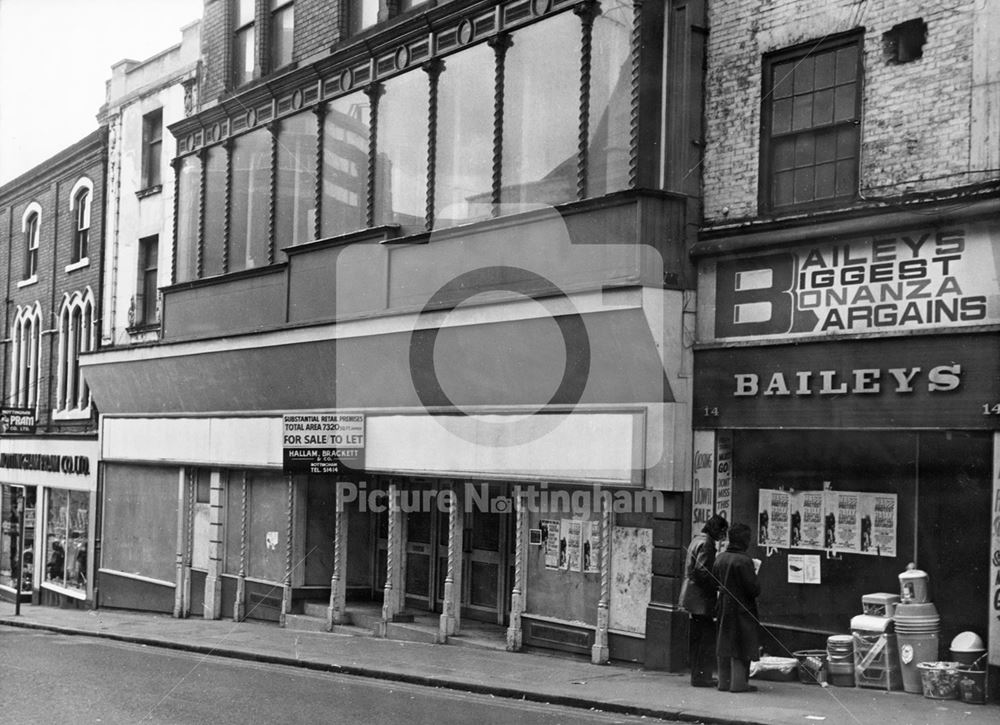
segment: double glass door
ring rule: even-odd
[[[462,617],[503,624],[508,616],[512,583],[513,516],[507,511],[495,512],[472,506],[459,515],[463,527],[461,559],[461,597]],[[448,513],[435,507],[406,513],[406,563],[405,586],[407,606],[416,609],[441,612],[448,564]]]

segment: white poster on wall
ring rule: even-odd
[[[609,615],[609,627],[613,630],[645,635],[646,611],[651,596],[652,532],[651,528],[619,527],[612,528],[611,557],[611,585]]]
[[[836,496],[836,550],[852,553],[860,553],[859,494],[852,492],[838,492]]]
[[[897,506],[897,494],[877,493],[862,493],[859,498],[860,514],[860,554],[896,557]]]
[[[733,437],[731,431],[719,431],[716,435],[716,468],[715,491],[715,509],[717,513],[726,518],[727,522],[732,523],[732,492],[733,470],[732,462],[733,450]]]
[[[700,431],[694,431],[694,451],[692,491],[692,531],[699,532],[714,512],[715,438],[714,431]]]

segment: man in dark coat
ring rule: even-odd
[[[716,633],[714,620],[718,587],[712,571],[715,560],[717,542],[725,536],[728,526],[726,519],[717,513],[711,517],[699,533],[694,536],[688,548],[685,567],[685,575],[680,594],[680,604],[690,614],[689,631],[689,656],[691,672],[691,685],[697,687],[714,687],[717,683],[712,677]]]
[[[719,678],[718,689],[722,691],[745,692],[756,690],[748,684],[750,661],[759,657],[757,596],[761,593],[754,560],[747,554],[751,537],[751,529],[747,525],[736,523],[729,530],[729,542],[726,550],[717,557],[712,571],[719,583],[719,631],[717,650]]]

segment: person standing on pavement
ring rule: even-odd
[[[748,683],[750,661],[759,656],[757,596],[761,593],[758,577],[759,560],[752,559],[747,553],[751,538],[751,528],[745,524],[735,523],[730,528],[728,534],[728,547],[716,559],[713,571],[719,585],[719,632],[717,646],[719,691],[750,692],[757,690]]]
[[[716,514],[711,517],[699,533],[694,536],[688,548],[685,566],[685,575],[680,594],[680,604],[689,614],[689,657],[691,672],[691,685],[695,687],[714,687],[718,682],[711,677],[715,658],[716,638],[715,613],[718,586],[713,574],[717,544],[726,534],[729,525],[723,516]]]

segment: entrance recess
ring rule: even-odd
[[[463,528],[461,560],[461,611],[463,617],[503,625],[507,621],[513,577],[513,516],[510,505],[488,510],[488,505],[477,505],[478,501],[467,501],[460,497],[460,524]],[[448,561],[448,513],[434,506],[406,513],[405,580],[406,606],[417,611],[442,612]],[[490,485],[489,501],[500,498],[503,488]]]

